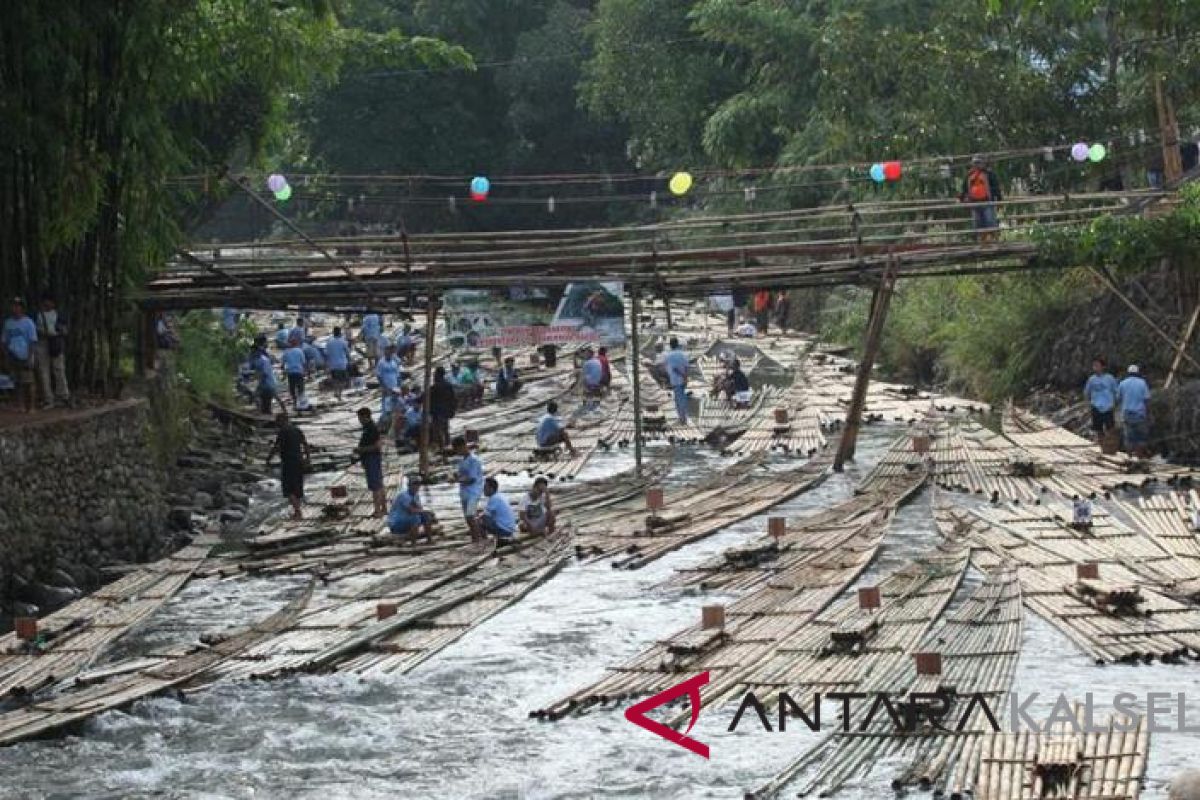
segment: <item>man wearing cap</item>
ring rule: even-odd
[[[38,340],[35,323],[26,315],[23,299],[14,296],[11,306],[11,316],[4,321],[2,338],[8,363],[20,388],[26,413],[32,412],[34,405],[34,371],[35,347]]]
[[[964,180],[958,201],[971,204],[975,229],[978,233],[980,241],[994,240],[997,236],[998,222],[995,204],[1002,200],[1000,183],[995,173],[987,167],[986,161],[982,155],[974,155],[971,161],[971,166]]]
[[[1138,365],[1132,364],[1127,367],[1127,375],[1117,386],[1117,403],[1124,429],[1124,435],[1127,450],[1137,458],[1149,458],[1148,442],[1149,438],[1149,424],[1148,403],[1150,399],[1150,391],[1147,383],[1141,375]]]

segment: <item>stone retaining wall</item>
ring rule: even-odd
[[[166,478],[151,449],[147,402],[131,400],[64,415],[41,418],[35,414],[19,426],[0,430],[0,616],[5,612],[30,613],[34,604],[44,611],[102,583],[101,565],[124,561],[141,561],[157,557],[170,540],[164,532]]]

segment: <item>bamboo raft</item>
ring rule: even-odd
[[[780,639],[803,628],[850,584],[872,562],[891,516],[885,512],[862,516],[856,522],[829,531],[817,542],[807,542],[802,522],[781,541],[758,547],[770,550],[776,568],[766,575],[755,572],[748,585],[761,587],[725,608],[720,626],[693,625],[653,645],[611,671],[598,682],[530,714],[546,721],[583,713],[593,708],[660,691],[677,682],[681,672],[709,672],[711,685],[724,685],[740,676],[741,665],[764,658]],[[738,569],[744,569],[744,562],[734,561]]]
[[[1127,718],[1110,720],[1106,731],[1098,733],[1077,733],[1065,722],[1057,723],[1048,733],[991,733],[973,737],[964,757],[960,759],[948,784],[951,788],[948,795],[952,800],[973,797],[977,800],[1040,800],[1044,798],[1062,798],[1072,800],[1138,800],[1147,764],[1149,736],[1144,716],[1135,723]],[[1087,723],[1084,708],[1076,706],[1076,717],[1080,728]]]
[[[312,595],[311,585],[283,609],[247,629],[234,632],[212,645],[198,645],[179,658],[146,666],[129,673],[112,672],[113,678],[66,691],[50,699],[32,702],[0,715],[0,747],[54,733],[106,711],[125,707],[139,700],[175,689],[202,677],[210,670],[292,624]]]
[[[943,535],[955,540],[964,540],[972,545],[972,561],[984,571],[1016,568],[1027,607],[1062,631],[1073,643],[1099,663],[1140,663],[1157,659],[1171,664],[1200,654],[1200,609],[1167,596],[1136,571],[1136,559],[1127,559],[1115,550],[1085,539],[1060,536],[1047,537],[1011,518],[961,511],[940,503],[934,513]],[[1135,614],[1126,613],[1092,599],[1089,587],[1081,586],[1080,565],[1097,564],[1099,578],[1108,586],[1135,587],[1142,600]]]
[[[645,500],[630,500],[578,521],[577,551],[582,558],[592,559],[609,558],[614,568],[636,569],[673,551],[711,535],[730,525],[758,514],[819,484],[828,476],[828,463],[818,462],[787,471],[763,470],[758,460],[751,459],[728,467],[703,486],[664,494],[664,508],[656,513],[661,519],[661,524],[648,518]]]
[[[893,779],[892,786],[897,792],[910,785],[941,791],[972,740],[992,731],[979,708],[970,708],[970,696],[982,695],[999,718],[1012,682],[1020,652],[1023,626],[1019,585],[1014,571],[994,572],[961,606],[910,648],[911,653],[936,654],[940,664],[935,674],[920,674],[915,657],[898,662],[893,669],[870,676],[858,690],[870,694],[887,693],[900,714],[908,697],[914,694],[942,694],[948,706],[941,731],[926,720],[912,733],[899,732],[889,715],[878,710],[868,722],[871,706],[860,704],[854,708],[849,732],[839,731],[828,736],[760,788],[746,795],[759,800],[777,796],[804,775],[798,794],[803,796],[818,792],[821,797],[832,796],[849,783],[870,773],[879,763],[908,763]],[[965,716],[967,723],[961,732],[954,732]]]
[[[160,560],[140,567],[93,593],[77,600],[38,621],[40,643],[22,641],[14,632],[0,637],[0,697],[28,695],[72,677],[92,663],[132,628],[146,619],[183,587],[206,559],[218,539],[215,535],[202,534],[192,544]]]

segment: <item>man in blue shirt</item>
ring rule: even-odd
[[[1100,438],[1115,426],[1114,412],[1118,387],[1117,380],[1107,371],[1105,359],[1098,357],[1092,363],[1093,373],[1088,379],[1084,388],[1084,396],[1090,403],[1092,428]]]
[[[239,315],[236,309],[227,306],[222,309],[222,327],[227,335],[232,336],[236,334]]]
[[[282,366],[287,377],[289,394],[293,403],[293,407],[298,408],[299,400],[304,393],[307,362],[305,354],[298,339],[292,338],[290,348],[285,350],[281,357]]]
[[[586,413],[598,409],[600,396],[603,392],[604,380],[604,369],[603,364],[590,347],[585,349],[581,372],[581,376],[585,394],[584,409]]]
[[[332,386],[336,398],[340,400],[344,389],[349,385],[349,346],[344,338],[341,326],[335,326],[331,336],[325,343],[325,356],[331,379]]]
[[[290,332],[284,323],[280,322],[274,335],[275,346],[280,349],[285,349],[289,346]]]
[[[1149,436],[1149,425],[1148,402],[1150,398],[1150,390],[1145,380],[1141,377],[1139,368],[1135,363],[1127,367],[1127,376],[1118,384],[1116,396],[1125,433],[1126,447],[1136,458],[1149,458],[1148,442]]]
[[[298,341],[301,345],[307,340],[307,333],[305,327],[305,321],[303,316],[297,317],[295,326],[290,329],[289,336],[289,342]]]
[[[271,401],[274,400],[279,403],[281,411],[286,412],[284,405],[278,396],[277,385],[272,361],[266,350],[266,339],[260,335],[255,344],[255,348],[250,361],[252,368],[258,376],[257,393],[260,412],[264,414],[269,414],[271,410]]]
[[[482,523],[483,530],[487,533],[496,536],[496,547],[509,546],[515,543],[517,530],[517,521],[512,509],[504,495],[500,493],[496,478],[488,477],[484,484],[484,494],[487,498],[483,512]]]
[[[369,367],[374,368],[379,356],[378,340],[382,331],[382,322],[379,314],[371,312],[364,315],[361,327],[361,337],[365,344]]]
[[[457,436],[453,441],[454,452],[461,458],[456,469],[456,478],[459,488],[459,495],[463,513],[474,543],[481,541],[483,537],[476,518],[476,512],[483,492],[484,480],[484,467],[478,456],[468,448],[465,436]]]
[[[435,519],[432,513],[424,510],[419,499],[421,480],[419,475],[413,474],[408,477],[406,489],[396,496],[387,517],[388,526],[391,533],[397,535],[407,535],[411,545],[415,546],[417,537],[423,529],[427,543],[432,543],[432,527]]]
[[[397,390],[401,381],[402,367],[400,360],[395,355],[395,346],[390,342],[386,344],[384,357],[378,360],[375,370],[381,388],[384,392]]]
[[[34,348],[38,340],[36,327],[32,319],[26,315],[23,300],[19,297],[14,297],[11,306],[12,315],[5,320],[3,328],[3,341],[7,360],[21,389],[25,412],[32,413],[34,406]]]
[[[415,342],[410,325],[406,323],[403,325],[401,333],[396,336],[396,353],[403,363],[411,363],[416,351]]]
[[[538,447],[544,449],[553,448],[564,444],[573,456],[578,454],[561,419],[557,416],[558,406],[557,401],[550,401],[547,405],[547,413],[539,423],[535,434]]]
[[[689,365],[688,357],[676,337],[672,337],[669,343],[671,348],[664,358],[664,367],[673,395],[679,423],[686,423],[688,419],[687,381]]]

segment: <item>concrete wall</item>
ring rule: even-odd
[[[43,612],[101,583],[100,566],[119,561],[141,561],[158,556],[169,540],[164,534],[166,478],[149,446],[148,408],[145,400],[132,400],[67,414],[33,415],[17,426],[0,430],[0,612],[29,613],[29,603]]]

